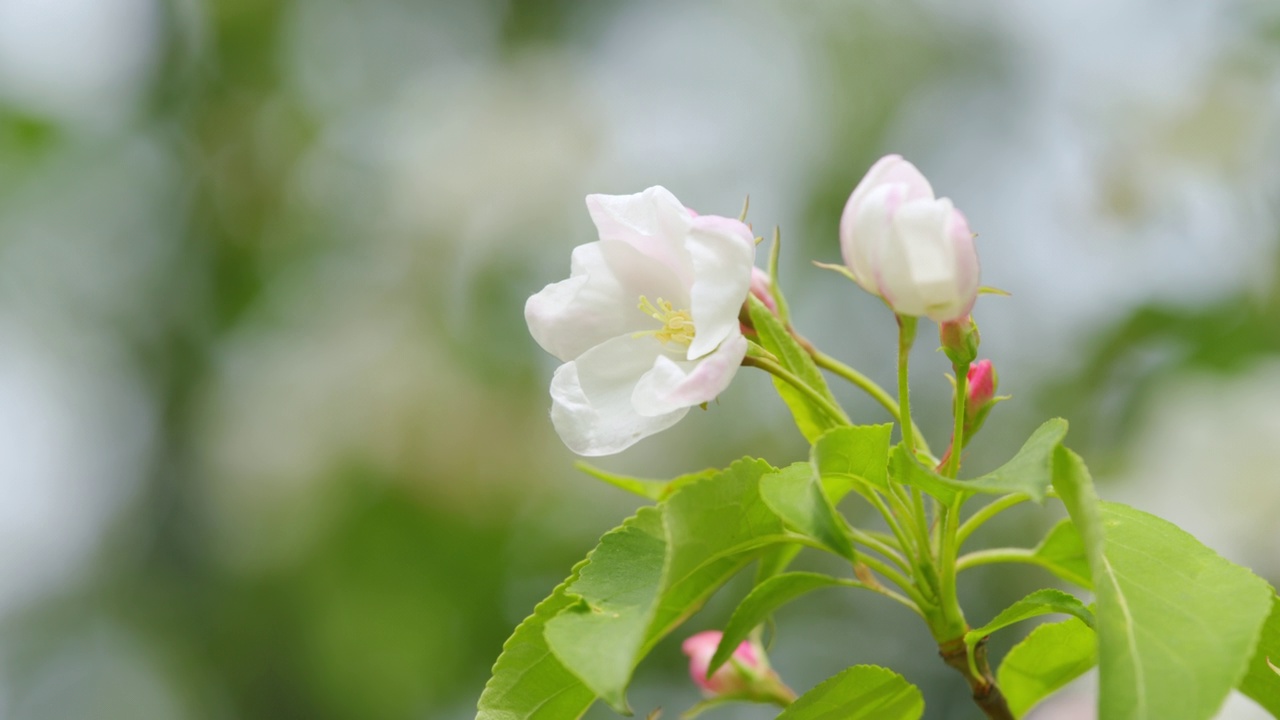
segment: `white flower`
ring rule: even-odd
[[[967,220],[947,198],[935,199],[931,185],[914,166],[897,155],[888,155],[875,163],[849,197],[840,220],[840,236],[843,258],[855,281],[868,291],[883,298],[899,315],[926,316],[940,323],[968,316],[979,290],[979,264]]]
[[[716,216],[700,216],[684,207],[666,188],[655,186],[633,196],[588,195],[586,202],[600,239],[573,249],[569,279],[549,285],[527,301],[524,313],[533,338],[547,351],[565,362],[555,372],[551,385],[553,425],[567,446],[580,455],[594,456],[613,454],[679,421],[691,407],[712,400],[727,387],[745,355],[747,343],[739,328],[738,314],[749,292],[755,245],[752,234],[743,222]]]

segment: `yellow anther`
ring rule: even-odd
[[[695,328],[689,310],[675,310],[671,303],[659,297],[656,304],[650,301],[647,297],[642,295],[638,306],[641,311],[663,324],[660,329],[636,333],[636,336],[653,335],[662,343],[673,342],[687,346],[691,343],[695,335]]]

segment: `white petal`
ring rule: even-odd
[[[551,417],[556,430],[570,450],[583,456],[600,456],[620,452],[641,439],[673,425],[686,414],[687,408],[655,416],[643,416],[634,409],[631,398],[639,378],[652,368],[660,351],[660,344],[652,338],[635,338],[626,334],[595,347],[557,369],[551,383],[552,406]]]
[[[691,289],[691,313],[695,328],[695,336],[688,349],[687,358],[694,359],[710,352],[739,327],[739,312],[749,293],[754,259],[755,245],[749,229],[740,221],[714,216],[697,217],[685,243],[692,261],[695,279]]]
[[[652,369],[640,378],[632,396],[632,404],[641,415],[658,416],[713,400],[727,388],[740,366],[747,349],[747,341],[735,327],[733,335],[725,340],[713,353],[697,361],[675,360],[665,355],[658,356]]]
[[[879,187],[890,184],[904,185],[905,194],[904,201],[926,198],[934,199],[933,190],[928,181],[913,164],[904,160],[900,155],[892,154],[883,157],[870,168],[852,192],[846,204],[846,213],[856,213],[870,194]]]
[[[957,265],[956,270],[957,275],[956,284],[959,297],[964,301],[963,307],[958,309],[958,318],[969,314],[977,297],[980,286],[980,265],[974,244],[974,237],[966,218],[959,210],[953,208],[949,221],[948,234],[952,243]],[[932,317],[939,322],[946,322],[957,317]]]
[[[563,361],[572,360],[590,348],[619,335],[654,328],[656,322],[638,309],[639,295],[645,295],[652,300],[663,297],[675,303],[688,302],[687,293],[678,280],[665,265],[643,255],[630,246],[616,241],[603,241],[579,246],[572,251],[571,278],[548,286],[528,299],[525,308],[525,317],[532,336],[547,351]]]
[[[879,276],[882,257],[892,243],[892,217],[905,196],[905,188],[899,185],[883,185],[876,188],[865,197],[857,212],[853,212],[852,199],[847,205],[840,224],[841,248],[845,263],[861,286],[873,294],[884,296],[883,282]]]
[[[904,204],[894,218],[895,244],[901,251],[900,260],[908,278],[902,282],[911,291],[894,300],[894,308],[900,312],[913,315],[952,315],[961,301],[958,294],[954,245],[949,236],[948,229],[952,209],[950,200],[917,201]]]
[[[625,242],[643,254],[664,264],[687,286],[693,282],[693,271],[683,244],[684,237],[693,220],[688,211],[669,191],[659,185],[633,195],[612,195],[594,194],[586,196],[586,204],[601,239]]]

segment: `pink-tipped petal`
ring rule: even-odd
[[[733,336],[726,339],[711,354],[696,361],[674,359],[666,355],[660,355],[655,361],[652,369],[640,378],[632,395],[633,406],[638,413],[647,416],[658,416],[711,401],[727,388],[745,356],[748,344],[736,327]]]
[[[768,274],[759,268],[753,267],[750,282],[750,293],[759,300],[771,311],[776,314],[778,309],[776,301],[772,294],[771,285],[771,280]]]

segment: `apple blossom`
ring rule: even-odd
[[[931,185],[913,165],[897,155],[887,155],[875,163],[850,195],[842,214],[839,230],[843,259],[854,280],[866,290],[884,299],[898,315],[926,316],[940,323],[960,319],[970,312],[979,291],[979,265],[967,219],[945,198],[935,198]]]
[[[553,424],[567,447],[588,457],[618,453],[641,439],[676,424],[692,407],[712,400],[729,385],[748,348],[738,323],[739,311],[750,290],[755,245],[752,233],[741,221],[691,212],[664,188],[657,185],[635,195],[587,195],[586,204],[600,239],[573,249],[570,278],[549,285],[528,299],[524,313],[532,336],[545,350],[563,361],[551,382]]]

